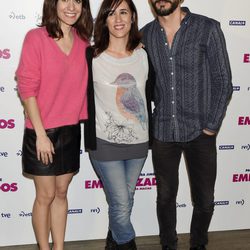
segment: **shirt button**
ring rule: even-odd
[[[174,104],[176,102],[173,101],[170,103]]]
[[[171,71],[171,75],[174,75],[173,71],[172,73]]]
[[[173,119],[175,116],[176,115],[172,115]]]
[[[161,30],[162,31],[164,31],[162,27]]]
[[[167,46],[168,44],[166,41],[165,45]]]
[[[170,61],[171,60],[174,58],[170,57]]]
[[[171,87],[171,90],[174,90],[174,87]]]

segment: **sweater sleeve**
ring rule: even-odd
[[[18,85],[18,91],[22,100],[29,98],[27,97],[37,96],[39,90],[40,80],[40,66],[41,62],[40,55],[40,47],[39,49],[40,40],[38,36],[38,33],[33,30],[28,32],[24,40],[19,65],[16,72],[17,79]]]

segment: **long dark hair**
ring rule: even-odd
[[[105,50],[106,50],[109,44],[109,32],[108,28],[106,24],[106,21],[111,11],[114,10],[124,1],[128,4],[130,10],[132,15],[132,21],[131,28],[127,45],[127,50],[130,51],[134,50],[138,45],[140,41],[141,37],[141,35],[138,29],[138,16],[136,8],[132,0],[103,0],[95,22],[94,33],[94,44],[95,56],[97,56],[103,52]]]
[[[38,26],[42,27],[46,27],[46,29],[50,37],[59,39],[63,37],[63,33],[60,27],[60,25],[57,14],[57,4],[58,0],[44,0],[43,8],[42,21],[41,25]],[[80,17],[77,21],[73,26],[76,30],[78,35],[83,39],[85,40],[89,40],[92,35],[93,27],[93,19],[91,13],[90,7],[89,0],[82,0],[82,12]]]

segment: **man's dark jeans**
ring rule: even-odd
[[[193,212],[190,233],[190,242],[191,246],[206,245],[208,241],[208,228],[213,214],[214,206],[214,188],[216,177],[217,162],[216,143],[216,136],[209,136],[205,134],[201,134],[199,137],[189,142],[172,142],[166,143],[154,139],[153,143],[152,152],[153,163],[157,182],[157,213],[160,231],[161,244],[164,246],[166,245],[171,248],[175,249],[177,244],[176,223],[176,200],[179,181],[178,179],[179,165],[182,153],[184,153],[185,160],[188,173],[193,205]]]

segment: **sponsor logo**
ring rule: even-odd
[[[5,88],[2,86],[0,86],[0,93],[4,93],[5,92]]]
[[[17,183],[2,183],[2,178],[0,178],[0,191],[5,192],[16,192],[18,190]]]
[[[250,125],[250,117],[249,116],[243,117],[245,116],[240,116],[238,119],[238,125]]]
[[[68,214],[81,214],[83,212],[82,209],[69,209],[68,212]]]
[[[243,58],[243,62],[246,63],[250,63],[250,54],[244,54]]]
[[[234,149],[234,145],[220,145],[219,148],[219,150],[233,150]]]
[[[1,218],[11,219],[9,218],[11,218],[11,214],[9,213],[2,213],[0,214]]]
[[[241,148],[242,150],[246,150],[249,151],[250,149],[250,144],[246,144],[248,145],[242,145]]]
[[[13,129],[15,126],[15,120],[13,119],[6,120],[4,119],[0,119],[0,129],[4,129],[8,128],[9,129]]]
[[[155,178],[153,173],[146,173],[148,174],[142,173],[138,179],[137,182],[136,186],[136,190],[148,190],[152,189],[153,186],[156,186],[156,178]],[[86,180],[85,183],[85,189],[98,189],[103,188],[103,184],[102,184],[101,180]]]
[[[26,212],[22,211],[19,213],[19,217],[32,217],[32,212]]]
[[[235,174],[233,174],[232,182],[250,182],[250,174],[248,173],[241,174],[237,173]]]
[[[216,206],[224,206],[229,205],[229,201],[215,201],[214,204]]]
[[[176,208],[186,208],[187,206],[185,203],[181,204],[180,203],[176,203]]]
[[[10,50],[11,49],[0,49],[0,59],[9,59],[11,57]]]
[[[236,201],[236,205],[242,205],[242,207],[245,203],[244,199]]]
[[[233,86],[233,91],[240,91],[240,86]]]
[[[96,208],[94,208],[90,209],[90,213],[94,213],[99,214],[100,212],[100,208],[98,207]]]
[[[8,152],[1,152],[0,150],[0,157],[4,157],[7,158],[8,156]]]
[[[85,189],[96,189],[103,188],[103,186],[100,180],[86,180],[85,183]]]
[[[229,23],[230,26],[245,26],[246,25],[246,21],[240,20],[230,20]]]
[[[156,186],[156,178],[154,177],[148,177],[152,174],[147,174],[147,177],[143,176],[143,177],[140,176],[137,181],[136,188],[136,190],[148,190],[152,189],[152,186]]]
[[[18,156],[22,156],[22,150],[17,150],[19,151],[15,154]]]
[[[9,18],[12,19],[18,20],[22,20],[26,19],[25,15],[21,14],[16,14],[15,12],[11,11],[9,15]]]
[[[35,13],[35,17],[36,23],[41,23],[42,19],[42,15],[39,13]]]

